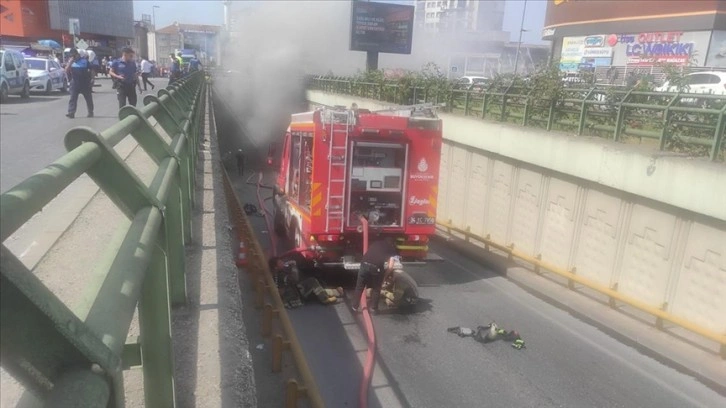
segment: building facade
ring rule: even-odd
[[[204,65],[209,66],[216,65],[220,58],[221,49],[219,45],[219,35],[221,30],[221,26],[207,25],[183,24],[176,22],[174,24],[157,30],[154,34],[149,36],[149,50],[154,50],[150,58],[155,59],[159,65],[168,67],[170,63],[169,55],[177,50],[184,49],[193,49],[197,51],[197,55]]]
[[[133,0],[96,1],[50,0],[0,0],[0,34],[3,45],[26,45],[45,39],[53,40],[65,47],[75,46],[75,40],[81,39],[100,56],[117,55],[121,48],[132,45],[134,36],[133,7]],[[69,32],[70,19],[78,19],[80,34],[74,39]]]
[[[474,0],[416,0],[416,12],[417,24],[428,32],[491,32],[502,31],[505,5],[505,0],[478,1]]]
[[[685,67],[694,67],[726,69],[726,0],[697,0],[681,1],[661,0],[622,2],[613,2],[574,0],[549,0],[542,38],[552,41],[552,55],[562,71],[570,72],[614,66],[623,67],[627,69],[653,70],[668,64]],[[620,7],[612,7],[617,3]]]

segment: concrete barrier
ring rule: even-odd
[[[577,137],[442,114],[444,129],[437,218],[439,222],[509,248],[532,259],[540,259],[553,269],[574,273],[586,281],[614,291],[643,308],[664,311],[668,319],[720,343],[726,354],[726,192],[726,166],[622,145],[599,139]],[[391,106],[379,102],[309,90],[308,97],[311,104],[350,106],[354,101],[362,108],[375,110]]]

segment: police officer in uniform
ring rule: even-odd
[[[68,106],[68,111],[66,115],[69,118],[74,118],[77,107],[77,103],[79,94],[83,95],[87,105],[88,117],[93,117],[94,106],[92,96],[92,89],[91,85],[92,77],[92,73],[90,63],[88,59],[83,57],[75,47],[70,51],[71,59],[66,66],[66,74],[71,78],[70,89],[70,98]]]
[[[371,299],[370,308],[374,313],[378,313],[378,307],[382,286],[385,279],[393,271],[398,251],[391,238],[386,238],[375,242],[370,245],[367,252],[362,257],[353,300],[353,308],[355,312],[359,311],[361,295],[366,287],[371,288]]]
[[[132,106],[136,106],[137,100],[136,87],[138,83],[138,69],[134,57],[134,51],[129,47],[122,49],[122,58],[114,61],[111,65],[111,77],[117,81],[117,94],[119,105],[119,109],[123,108],[127,103]]]

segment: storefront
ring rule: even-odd
[[[594,68],[602,66],[623,66],[632,67],[661,66],[666,64],[678,66],[713,67],[726,67],[726,31],[699,31],[691,32],[667,31],[665,32],[644,32],[609,34],[599,34],[587,36],[567,37],[562,38],[559,64],[562,71],[573,72],[587,68]]]
[[[634,67],[651,67],[669,64],[680,66],[726,68],[726,1],[714,0],[623,2],[621,7],[613,7],[614,2],[575,0],[551,0],[548,6],[543,39],[552,41],[552,55],[554,60],[559,62],[560,69],[567,72],[573,72],[605,66]]]

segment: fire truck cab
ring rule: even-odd
[[[280,149],[279,170],[273,196],[275,212],[274,223],[277,232],[288,236],[297,249],[306,249],[324,263],[346,266],[349,260],[356,261],[362,254],[361,216],[367,219],[371,235],[393,237],[404,261],[423,261],[427,257],[429,237],[435,233],[436,204],[442,134],[442,123],[431,106],[421,105],[376,113],[360,109],[326,108],[293,115]]]

